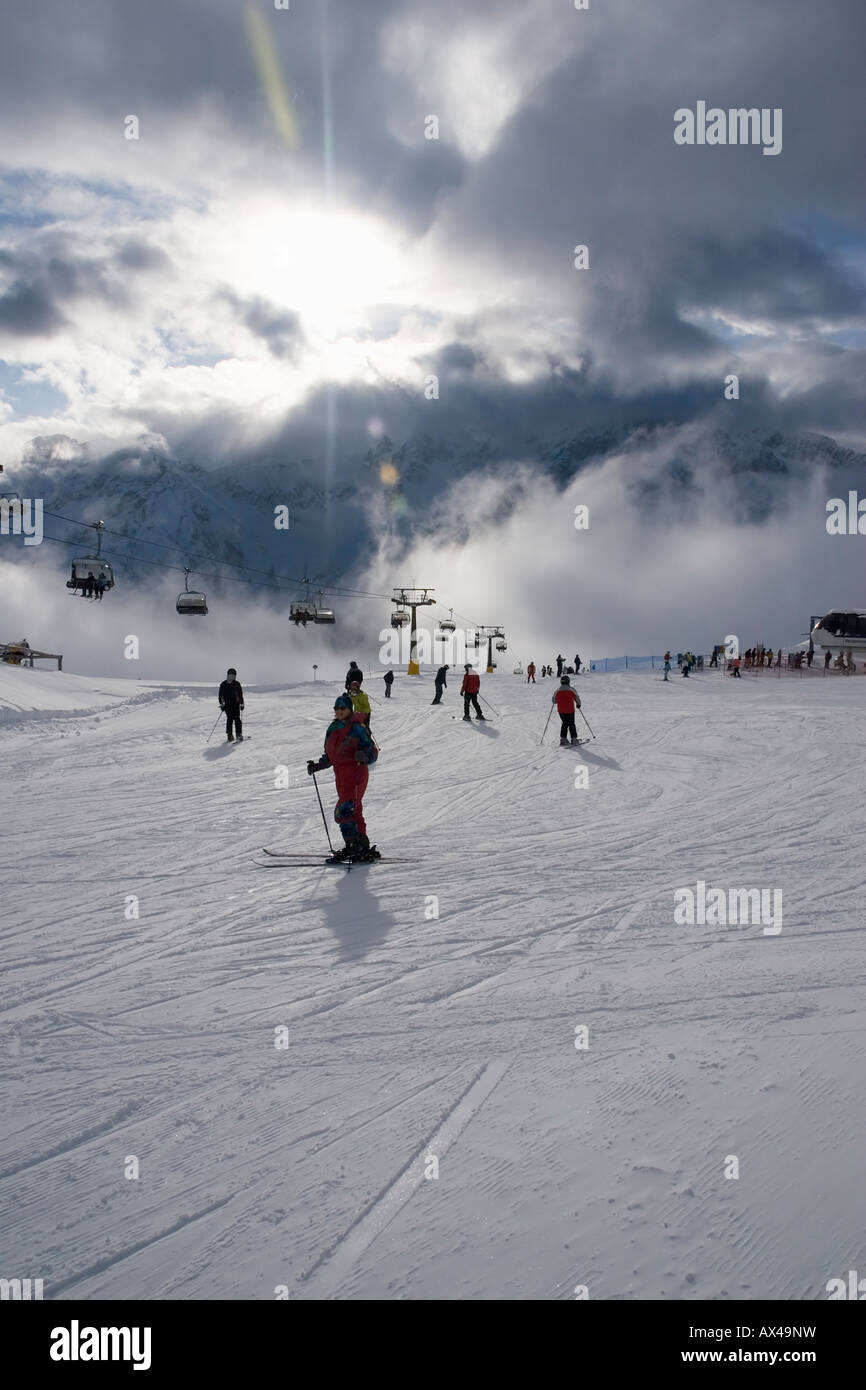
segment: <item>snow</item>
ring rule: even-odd
[[[539,743],[555,682],[482,675],[482,691],[501,716],[484,726],[460,722],[455,682],[432,709],[432,682],[398,675],[390,703],[374,678],[373,728],[382,750],[365,803],[371,835],[386,852],[418,862],[353,869],[261,869],[252,862],[260,845],[324,848],[324,829],[304,761],[319,750],[337,683],[246,691],[248,743],[205,742],[216,716],[215,688],[0,667],[0,747],[6,856],[0,1009],[5,1119],[0,1144],[2,1274],[45,1279],[45,1297],[223,1299],[323,1298],[572,1299],[581,1284],[593,1299],[812,1299],[863,1259],[859,1222],[864,1106],[862,998],[866,827],[862,683],[849,679],[725,680],[712,671],[663,684],[656,672],[590,676],[578,685],[597,739],[578,750]],[[675,925],[674,891],[697,884],[783,890],[784,929]],[[330,816],[333,779],[318,778]],[[138,896],[140,917],[126,920],[128,895]],[[588,1027],[588,1049],[574,1047],[577,1027]],[[291,785],[274,788],[283,764]]]

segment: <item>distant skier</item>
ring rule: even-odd
[[[351,661],[350,667],[346,675],[345,684],[345,688],[347,691],[353,680],[357,680],[361,682],[363,678],[363,673],[354,660]]]
[[[241,714],[244,708],[244,699],[242,687],[238,681],[235,668],[228,668],[226,679],[219,686],[218,697],[220,708],[226,715],[226,727],[227,741],[234,741],[233,726],[238,742],[243,740]]]
[[[552,701],[556,706],[561,719],[560,746],[567,746],[569,739],[573,745],[578,742],[578,738],[575,725],[575,711],[581,707],[580,696],[570,687],[570,678],[564,674],[560,679],[560,687],[552,697]]]
[[[334,859],[361,862],[369,861],[380,857],[375,845],[371,846],[367,835],[362,803],[369,779],[369,766],[377,760],[378,750],[368,729],[353,711],[351,698],[345,694],[336,696],[334,704],[334,718],[326,730],[323,756],[306,762],[309,776],[329,766],[334,767],[337,795],[334,816],[344,840],[344,847],[335,853]]]
[[[558,677],[562,675],[564,662],[564,657],[559,653],[556,658],[556,663],[557,669],[556,673]]]
[[[683,657],[681,673],[683,677],[689,677],[690,673],[690,662],[688,652]]]
[[[741,678],[740,673],[740,667],[741,661],[739,656],[733,657],[733,676],[737,678]]]
[[[664,680],[668,681],[671,668],[671,656],[669,651],[666,651],[664,655]]]
[[[530,662],[527,667],[527,683],[535,683],[535,676],[536,668],[534,662]]]
[[[576,674],[580,672],[581,666],[581,660],[578,652],[575,657],[574,662],[574,670]]]
[[[830,650],[826,650],[824,660],[824,668],[825,672],[829,669],[831,658],[831,654]]]
[[[356,679],[350,683],[348,691],[349,696],[352,702],[353,711],[364,724],[369,728],[371,712],[369,698],[361,688],[360,680]]]
[[[435,694],[432,704],[440,704],[442,700],[442,690],[447,687],[447,673],[450,668],[448,665],[444,665],[437,671],[434,682]]]
[[[476,720],[484,721],[485,717],[481,711],[478,701],[478,696],[480,689],[480,676],[472,668],[471,664],[466,664],[464,677],[462,683],[460,692],[464,700],[464,712],[463,719],[468,722],[471,718],[469,712],[470,704],[474,707]]]
[[[384,676],[385,692],[385,698],[391,698],[391,688],[394,681],[393,671],[389,670]]]

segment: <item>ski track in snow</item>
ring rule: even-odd
[[[44,1278],[47,1298],[271,1298],[280,1284],[295,1298],[572,1298],[579,1283],[595,1298],[810,1299],[864,1258],[857,1220],[864,1121],[862,978],[866,844],[864,694],[860,680],[696,681],[673,688],[642,674],[591,676],[580,689],[596,740],[562,751],[551,729],[538,746],[555,682],[482,679],[500,718],[463,726],[455,690],[434,710],[430,680],[398,679],[393,699],[372,710],[381,753],[365,802],[370,832],[385,853],[420,861],[348,874],[297,866],[260,875],[250,860],[262,844],[325,850],[323,826],[304,762],[319,751],[336,685],[247,692],[248,743],[225,745],[211,689],[0,669],[0,731],[6,860],[0,1010],[5,1123],[0,1141],[0,1221],[3,1274]],[[782,888],[785,927],[773,938],[757,926],[675,926],[674,888],[708,886]],[[328,772],[317,779],[330,817],[334,784]],[[278,765],[291,769],[289,789],[273,789]],[[589,1050],[574,1049],[576,1026],[589,1027]],[[724,1179],[726,1156],[738,1156],[740,1179]],[[440,1159],[439,1178],[424,1178],[428,1152]],[[123,916],[128,894],[139,897],[139,919]],[[124,1178],[124,1162],[135,1155],[140,1179]],[[289,1048],[274,1048],[277,1027],[288,1027]],[[440,916],[427,921],[424,906],[435,893]],[[574,787],[578,766],[589,770],[589,788]]]

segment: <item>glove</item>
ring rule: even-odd
[[[219,709],[220,707],[221,712],[225,712],[225,708],[224,704],[220,703]]]
[[[307,765],[307,771],[308,775],[313,775],[316,770],[318,770],[318,763],[312,760],[308,760]]]
[[[240,708],[241,711],[243,711],[245,707],[243,703],[241,703],[239,708]]]

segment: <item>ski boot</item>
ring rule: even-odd
[[[347,841],[341,849],[334,851],[331,855],[327,857],[326,863],[342,863],[350,860],[353,856],[353,847],[354,841]]]
[[[482,714],[475,714],[476,721],[486,722],[486,717]]]
[[[352,862],[369,862],[382,857],[374,845],[372,847],[366,834],[361,834],[352,843],[352,851],[349,857]]]
[[[568,746],[568,740],[564,737],[560,737],[560,746]]]
[[[234,740],[234,736],[230,733],[227,737],[227,742],[233,742]]]
[[[471,722],[471,717],[467,714],[462,717],[464,722]]]

